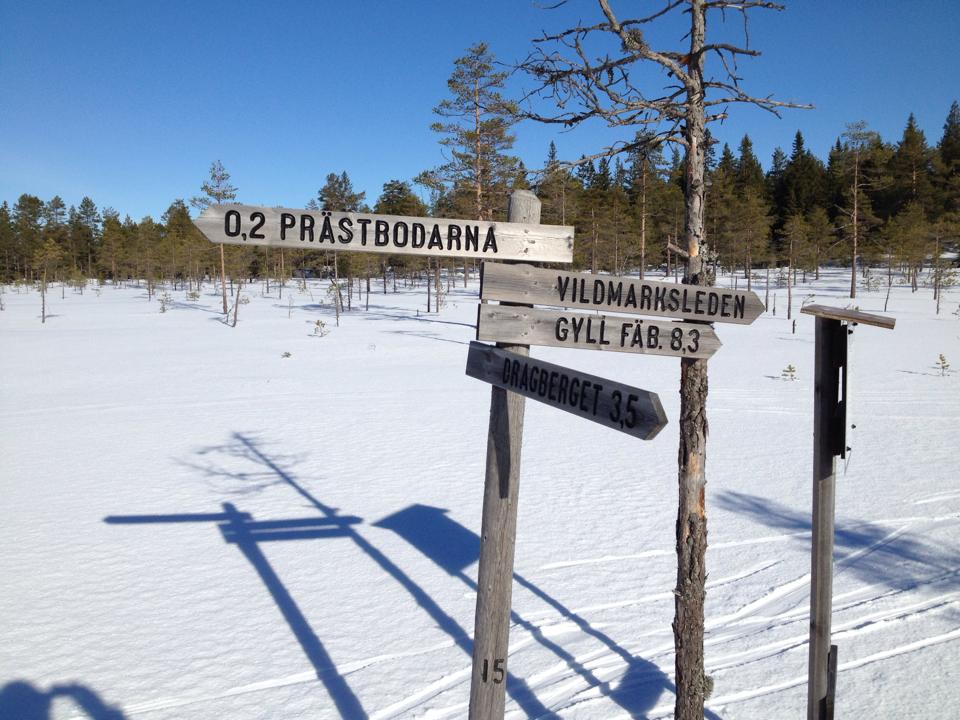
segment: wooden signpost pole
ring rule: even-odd
[[[470,720],[486,720],[503,717],[504,712],[518,494],[525,399],[520,395],[493,385],[491,397],[481,533],[469,716]],[[519,189],[511,194],[508,215],[508,222],[539,224],[541,203],[534,193]],[[529,345],[497,343],[499,347],[521,356],[529,355]]]
[[[827,703],[827,682],[831,637],[832,593],[835,505],[835,459],[845,441],[842,410],[838,397],[840,368],[845,364],[846,328],[840,321],[817,316],[815,334],[814,441],[810,632],[808,702],[808,720],[826,720],[824,711]]]
[[[845,457],[848,450],[846,437],[848,391],[848,337],[858,323],[893,329],[895,321],[891,318],[854,311],[817,305],[807,305],[801,312],[816,316],[815,339],[813,489],[810,622],[807,719],[812,720],[832,720],[837,669],[837,647],[831,644],[833,557],[835,522],[835,474],[836,456]]]

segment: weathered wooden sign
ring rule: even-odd
[[[755,293],[722,288],[688,285],[538,268],[527,265],[486,263],[481,278],[481,299],[577,308],[587,308],[615,312],[724,323],[750,324],[765,310],[764,305]]]
[[[521,344],[698,358],[710,358],[722,344],[710,326],[690,323],[657,321],[605,315],[594,315],[520,306],[481,304],[478,309],[477,340]]]
[[[502,222],[410,217],[346,212],[316,211],[261,207],[231,204],[209,206],[193,223],[208,239],[214,243],[265,245],[299,248],[383,253],[568,263],[572,261],[574,231],[572,227]]]
[[[645,440],[651,440],[668,422],[657,394],[652,392],[514,353],[474,341],[470,345],[465,374],[528,398],[536,400]]]

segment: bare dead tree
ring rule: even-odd
[[[609,0],[598,0],[601,17],[597,23],[581,25],[534,39],[534,49],[518,67],[537,81],[535,87],[522,99],[521,114],[526,118],[571,128],[593,120],[624,131],[625,138],[583,158],[583,162],[671,142],[682,147],[685,154],[685,234],[686,266],[683,283],[703,286],[713,281],[704,246],[705,151],[707,124],[725,119],[730,105],[737,103],[758,107],[779,116],[780,108],[810,107],[748,94],[741,85],[738,61],[761,54],[749,46],[748,13],[755,9],[783,10],[781,5],[763,0],[664,0],[656,11],[643,16],[620,20]],[[708,378],[706,360],[681,359],[679,442],[679,505],[675,539],[678,559],[674,628],[677,697],[674,716],[681,720],[701,720],[709,682],[704,672],[703,651],[707,532],[705,500]],[[686,13],[685,34],[678,42],[679,49],[656,49],[645,39],[644,27],[669,15]],[[724,21],[730,15],[743,22],[743,46],[705,40],[708,16]],[[643,68],[651,66],[666,74],[666,84],[651,91],[642,83]],[[715,72],[707,73],[707,57],[712,58]]]

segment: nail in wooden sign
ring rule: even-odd
[[[680,319],[741,324],[750,324],[765,310],[764,305],[755,293],[716,287],[686,285],[622,277],[537,268],[523,264],[506,265],[494,263],[484,263],[481,281],[481,299],[544,305],[642,315],[660,316]]]
[[[668,422],[657,393],[652,392],[514,353],[475,341],[470,344],[465,374],[531,399],[536,400],[642,439],[651,440]]]
[[[722,344],[710,326],[691,323],[658,321],[620,316],[576,313],[557,310],[508,305],[480,304],[478,310],[477,340],[517,344],[547,346],[707,359],[712,356]]]
[[[263,245],[310,249],[525,261],[567,263],[572,261],[574,231],[572,227],[520,223],[394,216],[363,213],[298,210],[230,204],[209,206],[193,223],[212,243]]]

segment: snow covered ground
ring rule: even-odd
[[[451,293],[441,314],[426,315],[422,290],[371,295],[369,312],[353,309],[336,329],[323,282],[313,281],[306,294],[289,285],[281,299],[252,285],[235,330],[221,323],[212,286],[194,303],[177,291],[167,313],[136,287],[50,293],[48,322],[41,326],[37,292],[5,288],[0,323],[0,718],[449,718],[466,716],[489,387],[463,374],[476,313],[476,285]],[[679,360],[534,347],[532,355],[658,392],[671,424],[647,443],[531,401],[527,401],[508,689],[508,717],[663,718],[672,716],[674,544]],[[838,473],[834,640],[839,647],[838,716],[853,718],[948,717],[960,699],[960,371],[942,376],[934,366],[940,353],[960,368],[960,291],[950,291],[938,317],[929,290],[895,287],[889,304],[896,330],[860,327],[854,336],[852,457]],[[813,317],[798,314],[793,335],[780,288],[777,315],[765,314],[751,326],[716,326],[723,346],[710,362],[708,477],[709,538],[706,661],[715,682],[711,718],[802,717],[806,699],[812,428]],[[845,306],[846,273],[826,271],[821,281],[799,287],[794,298]],[[885,290],[862,291],[859,307],[881,312]],[[318,317],[331,329],[324,338],[312,335]],[[780,378],[792,363],[797,381]]]

